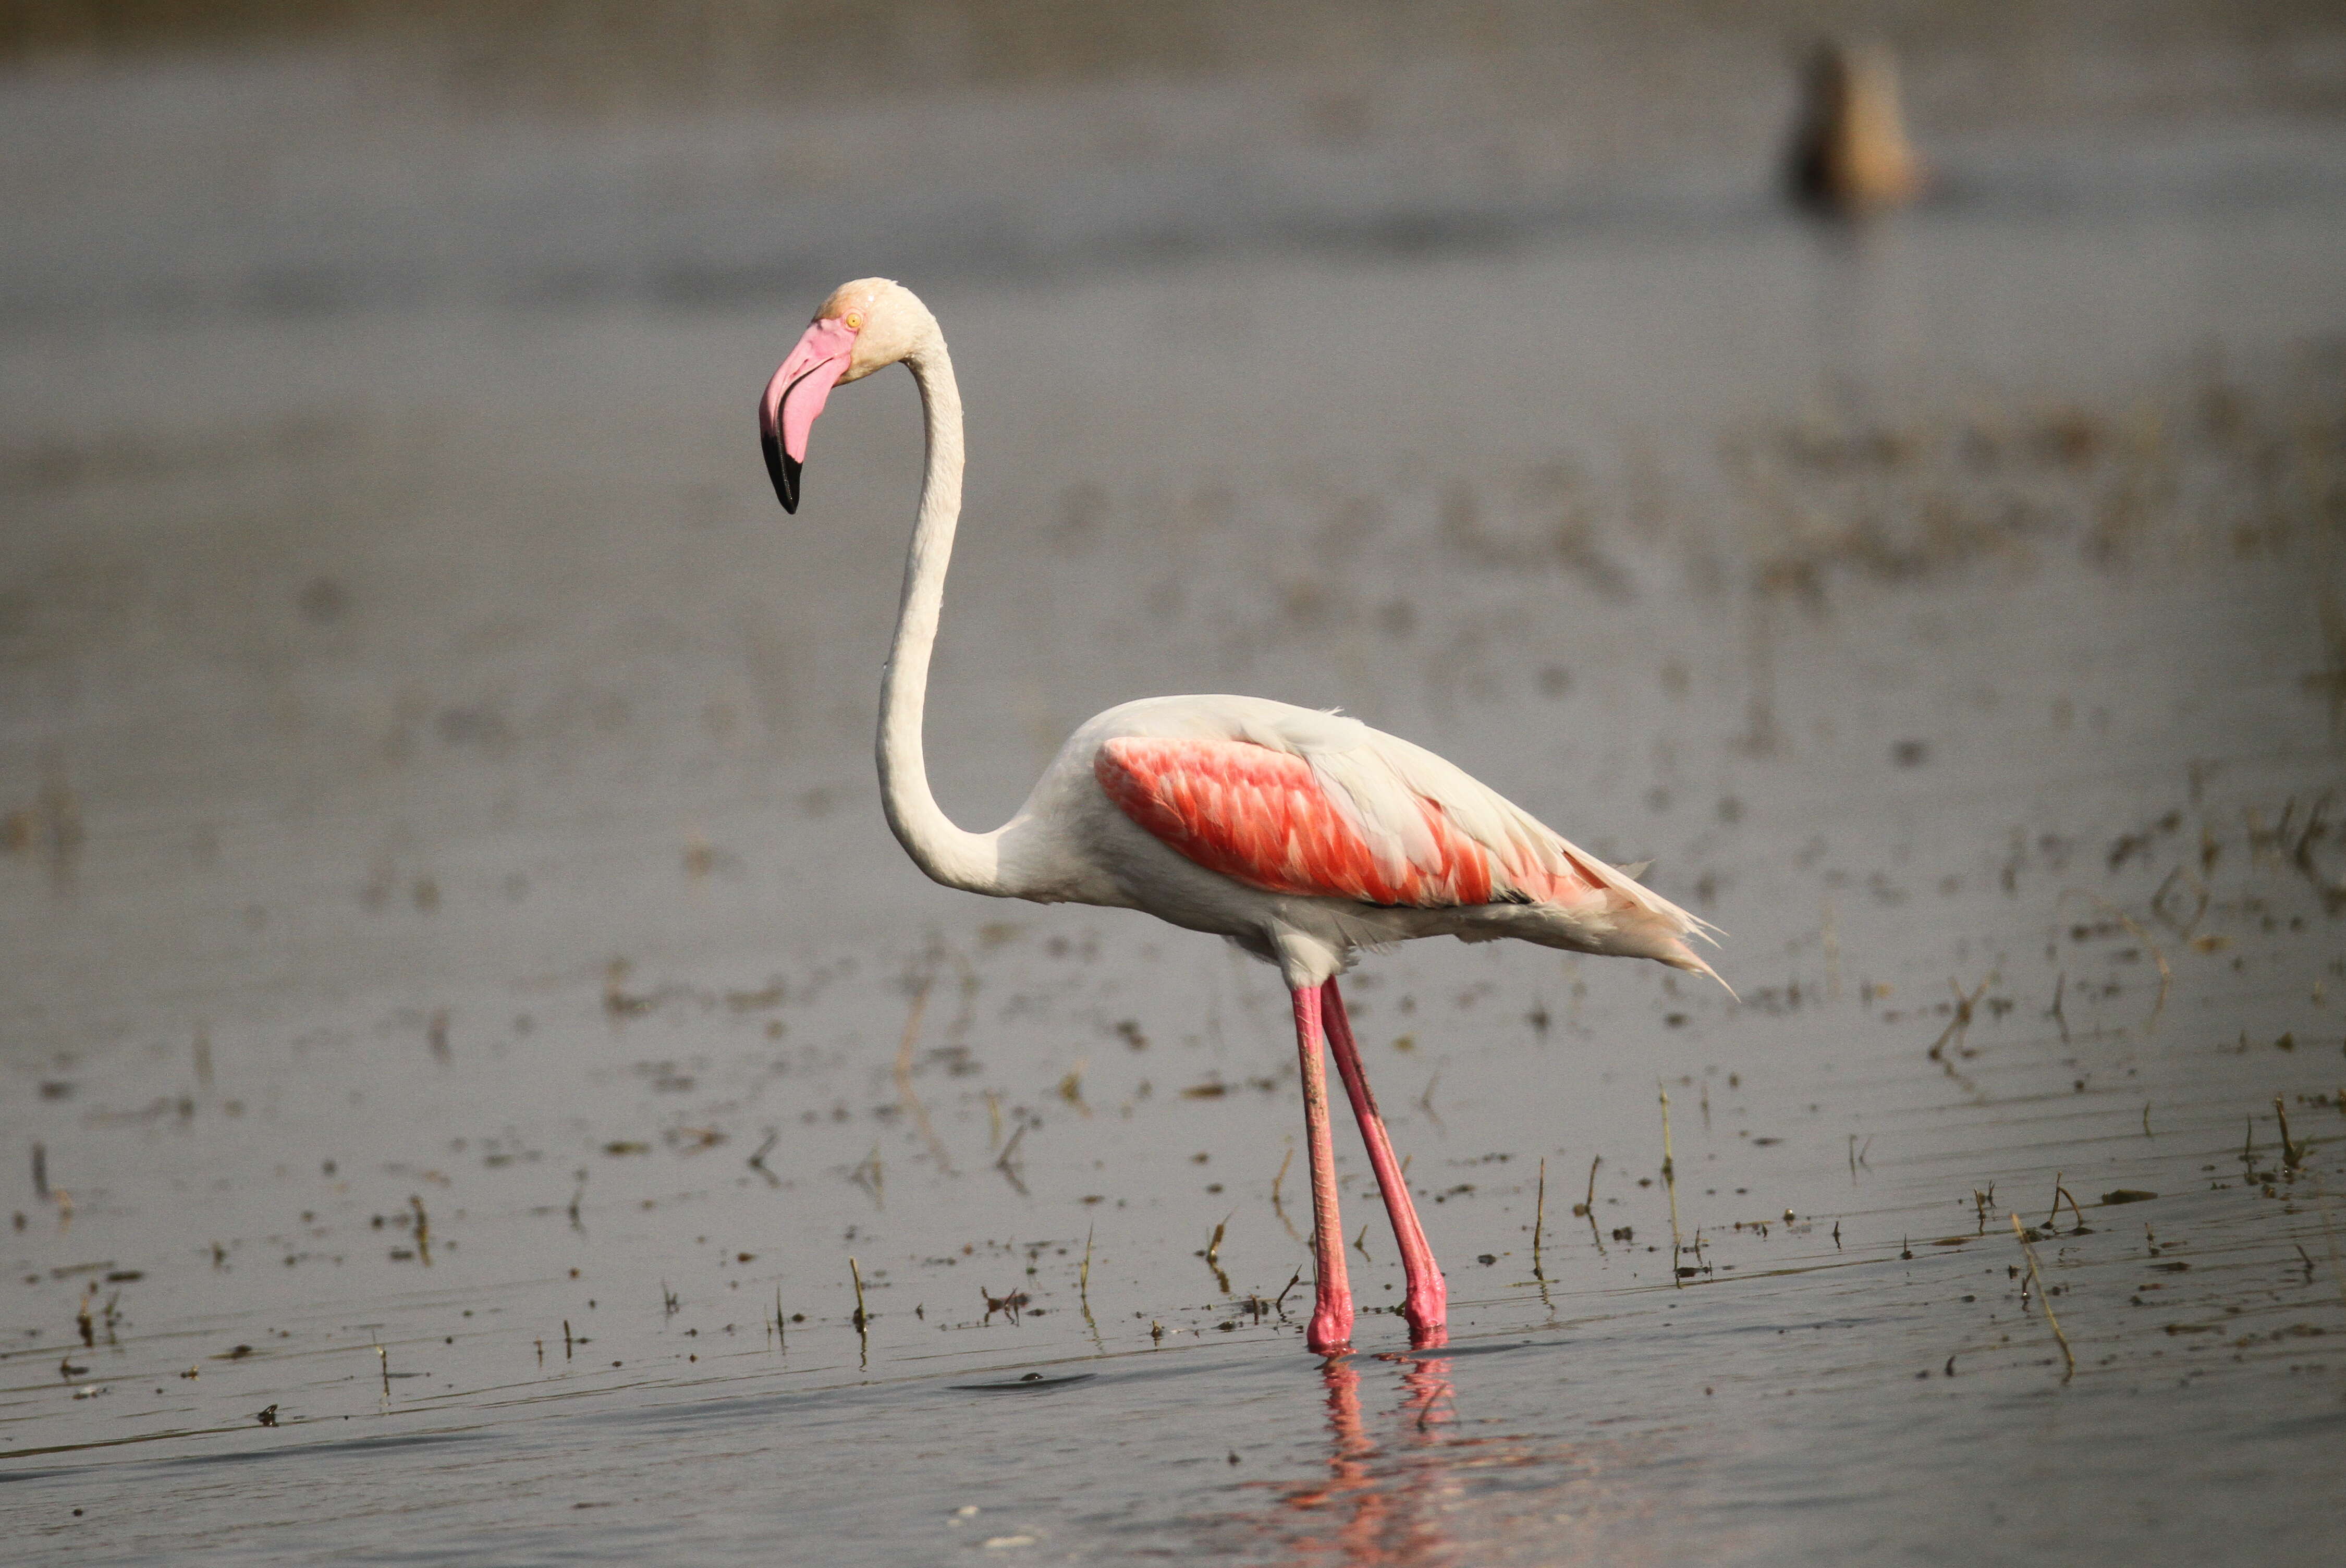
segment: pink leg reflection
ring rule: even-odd
[[[1441,1457],[1444,1439],[1436,1431],[1450,1420],[1453,1392],[1446,1362],[1385,1354],[1375,1359],[1402,1364],[1403,1405],[1394,1414],[1404,1421],[1402,1442],[1382,1449],[1369,1435],[1361,1407],[1359,1362],[1332,1359],[1322,1367],[1331,1442],[1328,1482],[1290,1492],[1285,1500],[1290,1509],[1329,1512],[1330,1529],[1294,1543],[1300,1561],[1313,1561],[1329,1553],[1349,1568],[1433,1568],[1457,1561],[1457,1550],[1446,1529],[1443,1500],[1454,1489],[1447,1485]]]

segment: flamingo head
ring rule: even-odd
[[[893,280],[873,278],[849,282],[832,292],[767,386],[758,407],[761,441],[769,473],[783,509],[795,513],[809,433],[833,385],[852,382],[907,358],[938,330],[933,317],[916,296]]]

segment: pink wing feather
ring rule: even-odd
[[[1616,880],[1585,864],[1560,839],[1550,836],[1547,857],[1535,856],[1525,843],[1490,844],[1462,829],[1443,801],[1413,789],[1405,795],[1417,822],[1366,821],[1335,803],[1307,758],[1242,739],[1122,738],[1107,740],[1095,758],[1095,775],[1107,794],[1131,820],[1191,860],[1259,890],[1280,893],[1347,899],[1377,905],[1433,908],[1502,902],[1580,903]]]

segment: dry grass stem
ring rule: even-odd
[[[1291,1276],[1290,1279],[1281,1290],[1272,1304],[1274,1311],[1278,1311],[1283,1316],[1283,1303],[1288,1295],[1300,1280],[1300,1271],[1299,1268]]]
[[[2043,1282],[2036,1257],[2026,1237],[2026,1233],[2016,1213],[2009,1213],[2008,1217],[2026,1260],[2028,1278],[2035,1287],[2045,1317],[2063,1355],[2066,1367],[2064,1383],[2075,1376],[2076,1367],[2074,1353],[2050,1304],[2049,1296]]]

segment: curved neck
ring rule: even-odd
[[[878,768],[886,818],[899,841],[925,873],[941,883],[981,893],[1000,891],[999,850],[993,836],[968,833],[954,823],[936,803],[926,778],[923,741],[924,702],[931,657],[939,626],[944,587],[961,504],[964,454],[962,406],[950,359],[942,337],[934,335],[906,359],[922,394],[926,431],[925,477],[908,555],[896,631],[883,677],[877,748]]]

